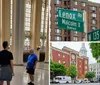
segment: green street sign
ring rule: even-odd
[[[71,10],[61,9],[62,8],[58,9],[58,26],[60,29],[71,30],[80,32],[84,32],[84,27],[83,16],[83,12],[73,11]]]
[[[87,37],[88,41],[99,41],[100,39],[100,29],[96,30],[87,34]]]
[[[83,12],[76,11],[64,9],[59,8],[58,11],[58,17],[65,19],[73,20],[76,21],[83,22]]]
[[[59,28],[63,28],[64,29],[76,31],[80,32],[84,32],[84,22],[80,22],[66,19],[59,18],[58,21],[59,24],[58,25]]]

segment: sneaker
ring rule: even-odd
[[[28,85],[34,85],[34,83],[30,82],[29,81]]]

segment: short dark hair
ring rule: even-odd
[[[2,45],[3,45],[3,48],[6,48],[8,45],[8,41],[4,41]]]

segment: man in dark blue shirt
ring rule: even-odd
[[[30,50],[30,55],[28,56],[27,67],[26,66],[27,70],[28,75],[29,73],[30,83],[29,81],[28,85],[34,85],[33,80],[34,82],[34,77],[33,76],[35,71],[36,65],[38,61],[37,55],[35,54],[33,49]]]

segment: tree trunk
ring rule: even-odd
[[[72,82],[74,85],[75,78],[72,78]]]

